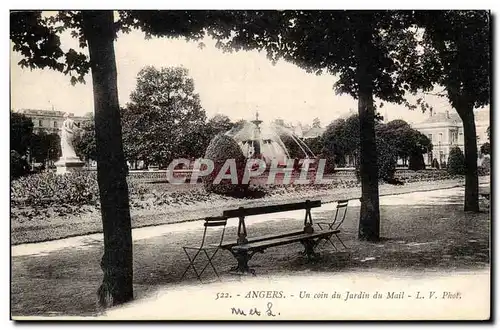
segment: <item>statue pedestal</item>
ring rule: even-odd
[[[70,172],[74,172],[79,171],[83,169],[84,163],[78,157],[72,158],[63,158],[61,157],[58,161],[53,164],[56,166],[56,173],[58,174],[62,174]]]

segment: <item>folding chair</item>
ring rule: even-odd
[[[340,232],[340,228],[344,221],[346,216],[348,203],[348,200],[338,200],[335,215],[333,222],[316,222],[320,229],[335,230],[334,234],[339,241],[346,250],[347,248],[338,235]],[[336,247],[330,238],[328,240],[337,251]]]
[[[220,281],[219,275],[212,262],[214,258],[219,250],[223,240],[227,222],[227,217],[222,217],[209,217],[205,218],[204,226],[204,230],[202,240],[200,246],[184,246],[182,247],[189,261],[189,264],[182,275],[180,280],[182,280],[190,268],[192,268],[198,279],[201,283],[201,277],[203,273],[210,264],[217,277]],[[208,227],[222,227],[221,233],[220,240],[217,244],[210,244],[206,243],[206,239],[207,231]],[[194,263],[196,259],[201,253],[202,251],[207,258],[207,262],[201,271],[202,272],[197,271]],[[192,258],[188,252],[188,251],[196,251]],[[209,250],[211,254],[208,253]]]

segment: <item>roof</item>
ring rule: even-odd
[[[461,123],[462,121],[458,114],[455,112],[438,112],[430,116],[425,120],[417,124],[439,123],[447,123],[454,124]]]
[[[439,112],[435,113],[427,118],[423,121],[416,123],[411,126],[420,127],[425,127],[429,124],[442,124],[444,126],[451,126],[462,125],[462,121],[457,112],[453,110],[448,112]],[[482,108],[484,109],[474,110],[476,126],[480,123],[490,123],[490,117],[489,108]],[[436,126],[432,125],[430,126]]]
[[[315,138],[322,135],[324,133],[325,129],[325,128],[318,127],[314,127],[312,128],[306,132],[304,132],[302,137],[305,138]]]

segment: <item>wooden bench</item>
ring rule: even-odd
[[[311,201],[308,200],[304,202],[247,208],[241,207],[237,209],[223,211],[223,216],[229,218],[239,218],[238,231],[238,237],[236,242],[224,243],[220,247],[231,252],[238,262],[238,265],[232,269],[241,272],[255,272],[248,267],[248,262],[256,252],[263,253],[266,249],[283,245],[300,242],[305,248],[304,252],[309,259],[316,255],[314,249],[320,241],[328,239],[339,230],[314,230],[310,209],[321,206],[321,200]],[[246,229],[245,218],[249,216],[291,211],[305,210],[304,229],[299,231],[273,234],[258,237],[248,238]]]

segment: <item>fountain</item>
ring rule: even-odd
[[[225,134],[232,138],[237,142],[246,158],[256,158],[264,160],[268,167],[273,161],[277,161],[278,166],[285,166],[288,159],[292,159],[286,146],[281,137],[286,135],[295,143],[299,146],[303,153],[302,158],[314,158],[315,156],[308,146],[301,140],[290,130],[284,127],[275,124],[267,125],[260,120],[258,112],[256,112],[255,119],[250,121],[245,121],[239,126],[232,129]]]

